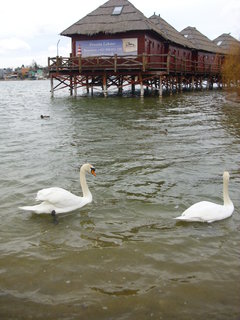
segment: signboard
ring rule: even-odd
[[[137,55],[137,38],[128,38],[124,39],[114,39],[94,40],[80,41],[76,41],[76,56],[82,55],[82,57],[97,56],[101,56],[105,55],[108,56],[112,56],[116,54],[120,56],[127,55]]]

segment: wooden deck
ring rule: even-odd
[[[199,63],[192,60],[184,60],[169,54],[143,54],[135,56],[115,56],[77,57],[58,57],[48,58],[48,66],[51,83],[51,92],[53,97],[55,91],[69,87],[70,95],[77,96],[77,88],[85,88],[93,94],[93,88],[100,88],[105,96],[107,96],[108,88],[115,86],[120,94],[124,87],[130,85],[132,88],[132,92],[135,92],[135,85],[140,85],[141,96],[144,96],[144,87],[147,89],[155,87],[161,97],[164,88],[168,91],[180,90],[184,87],[197,88],[201,88],[203,81],[207,81],[210,89],[214,83],[221,83],[221,65],[212,61]],[[54,86],[54,80],[57,80],[58,84]]]
[[[221,73],[221,66],[219,63],[209,62],[199,63],[195,61],[179,59],[178,57],[167,54],[143,54],[135,56],[108,56],[86,57],[58,57],[48,58],[48,68],[50,73],[69,74],[77,75],[75,74],[99,73],[106,72],[115,73],[130,74],[138,72],[149,73],[159,72],[172,75],[177,74],[208,75],[215,75]]]

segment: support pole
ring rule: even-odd
[[[144,97],[144,89],[143,84],[142,75],[140,72],[139,76],[140,84],[140,96],[143,97]]]
[[[54,97],[54,93],[53,80],[53,76],[50,77],[51,91],[51,97],[53,98]]]
[[[89,85],[88,76],[86,76],[86,85],[87,93],[89,93]]]
[[[191,85],[193,91],[194,89],[194,76],[192,76],[192,84]]]
[[[163,93],[162,80],[162,76],[160,76],[159,79],[159,95],[161,98]]]
[[[73,94],[73,83],[72,76],[70,76],[70,96],[74,95]]]
[[[94,78],[92,76],[91,81],[91,96],[93,96],[93,90]]]
[[[122,84],[123,84],[123,80],[121,76],[119,76],[118,83],[118,94],[121,95],[122,95],[123,91]]]
[[[131,79],[132,81],[131,87],[132,91],[133,96],[135,93],[135,85],[134,80],[135,82],[135,78],[133,75]]]
[[[107,78],[105,73],[103,76],[103,91],[104,97],[107,97]]]
[[[74,97],[77,97],[77,83],[76,76],[74,76]]]
[[[172,96],[173,92],[173,79],[171,76],[169,80],[170,96]]]

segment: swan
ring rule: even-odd
[[[181,216],[175,218],[176,220],[187,221],[191,221],[206,222],[210,223],[227,218],[231,216],[234,210],[234,206],[229,196],[228,191],[229,174],[226,170],[223,175],[223,198],[224,204],[222,205],[217,204],[207,201],[203,201],[196,203],[184,211]]]
[[[86,178],[86,173],[90,173],[96,176],[95,169],[91,164],[83,164],[80,169],[80,184],[82,189],[83,195],[82,197],[77,196],[66,190],[62,188],[56,187],[52,187],[40,190],[37,194],[36,199],[38,201],[42,201],[40,204],[32,206],[24,206],[19,208],[23,210],[32,211],[38,214],[44,213],[51,214],[54,218],[56,214],[69,212],[80,208],[91,202],[92,202],[92,195],[87,185]]]

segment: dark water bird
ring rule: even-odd
[[[163,129],[165,130],[160,130],[159,133],[162,134],[163,134],[167,135],[168,133],[168,129]]]
[[[41,115],[40,118],[42,119],[46,119],[51,117],[47,115],[46,115]]]
[[[195,204],[190,207],[183,212],[181,216],[175,218],[176,220],[185,221],[206,222],[210,223],[216,221],[222,220],[231,216],[234,210],[234,206],[230,198],[228,192],[229,174],[226,170],[223,175],[223,196],[224,204],[222,205],[217,204],[207,201],[202,201]]]

